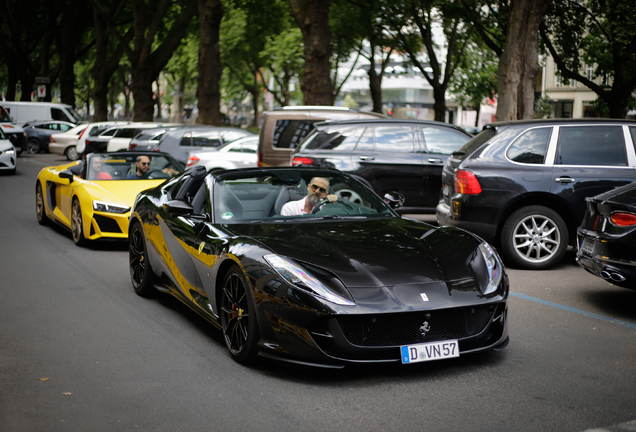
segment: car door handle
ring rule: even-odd
[[[576,180],[569,177],[558,177],[560,178],[556,178],[555,181],[560,183],[565,184],[574,183]]]
[[[366,161],[367,160],[371,160],[371,161],[375,159],[375,157],[371,156],[360,156],[359,159],[362,160]]]
[[[442,164],[443,162],[443,160],[438,158],[429,158],[428,161],[429,163],[438,164]]]

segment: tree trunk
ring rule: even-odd
[[[330,72],[331,42],[331,33],[329,25],[329,13],[331,0],[290,0],[292,14],[303,35],[305,65],[301,85],[305,105],[331,105],[332,97],[331,91],[332,87]]]
[[[132,82],[131,89],[134,96],[133,121],[140,122],[153,122],[154,106],[154,94],[152,88],[152,84],[156,79],[156,77],[152,67],[146,68],[142,67],[133,68],[132,73]]]
[[[220,99],[220,81],[222,70],[220,57],[219,40],[220,25],[224,12],[223,6],[219,0],[199,0],[199,28],[200,34],[197,96],[199,113],[197,123],[221,126]]]
[[[434,106],[434,114],[435,112],[434,121],[445,122],[446,120],[446,109],[445,96],[446,86],[438,85],[433,84]]]
[[[514,120],[518,118],[530,119],[534,117],[534,92],[536,77],[540,68],[538,64],[538,48],[539,26],[542,18],[552,0],[513,0],[511,6],[506,37],[506,44],[499,62],[498,76],[499,80],[498,87],[499,91],[496,115],[498,121]]]

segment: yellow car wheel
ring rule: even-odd
[[[73,239],[76,245],[81,246],[85,244],[86,240],[83,234],[82,214],[79,200],[76,197],[73,201],[72,209],[71,222],[71,228]]]

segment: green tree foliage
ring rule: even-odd
[[[433,88],[435,120],[440,121],[445,121],[446,109],[445,95],[455,70],[461,62],[467,45],[474,29],[468,24],[463,7],[459,3],[437,0],[389,0],[384,11],[383,19],[387,24],[395,39],[399,41],[401,50],[407,53],[413,65],[418,69]],[[419,54],[422,46],[427,56],[425,61]],[[436,31],[443,33],[443,41],[436,38]]]
[[[456,99],[463,107],[472,109],[477,111],[476,121],[475,126],[478,126],[480,106],[488,100],[496,97],[498,89],[498,60],[496,55],[491,49],[487,48],[481,39],[475,38],[475,40],[467,45],[466,51],[459,64],[451,80],[450,90]]]
[[[590,0],[586,1],[554,0],[541,26],[541,36],[559,69],[560,74],[567,79],[573,79],[585,85],[595,92],[601,100],[596,106],[606,106],[610,117],[617,118],[625,118],[630,107],[635,108],[633,94],[636,88],[636,27],[633,22],[636,15],[636,2],[625,0]],[[585,72],[586,66],[593,66],[593,73],[590,78]]]

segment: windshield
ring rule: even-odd
[[[311,220],[340,219],[361,219],[397,216],[380,197],[354,179],[339,172],[309,169],[287,170],[280,169],[254,172],[223,174],[215,185],[215,220],[221,223],[280,222],[302,222]]]
[[[138,179],[166,179],[184,171],[182,167],[176,160],[165,156],[150,153],[141,155],[137,153],[128,155],[120,154],[91,154],[87,156],[86,171],[85,178],[89,180],[115,180]],[[138,166],[142,169],[138,173]]]
[[[73,117],[72,122],[75,123],[81,123],[83,120],[79,114],[72,108],[70,107],[66,107],[67,110],[71,115]]]
[[[0,122],[5,123],[11,123],[14,121],[3,107],[0,107]]]

